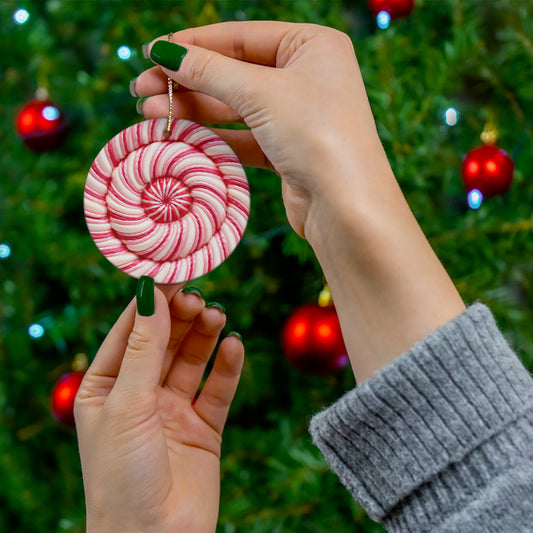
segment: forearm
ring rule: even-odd
[[[341,155],[334,161],[325,162],[323,172],[328,172],[328,182],[333,175],[341,185],[322,191],[312,203],[305,231],[326,276],[339,316],[346,345],[356,379],[360,383],[419,341],[464,311],[465,307],[451,280],[429,244],[407,204],[380,146],[370,146],[365,162],[356,162]]]

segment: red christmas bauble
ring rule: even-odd
[[[66,133],[66,124],[65,117],[56,105],[49,100],[33,100],[28,103],[20,112],[17,117],[16,124],[17,132],[25,144],[31,149],[35,151],[43,151],[52,150],[58,147],[64,140]]]
[[[78,372],[73,372],[62,376],[53,388],[51,397],[52,411],[55,417],[66,425],[74,426],[74,401],[84,375],[84,373]]]
[[[475,189],[479,190],[485,198],[491,197],[505,193],[509,188],[513,179],[514,165],[512,160],[505,151],[492,144],[487,144],[470,151],[465,158],[462,165],[462,177],[464,185],[468,191]]]
[[[388,13],[392,19],[408,16],[412,11],[414,6],[415,0],[369,0],[369,6],[376,17],[380,12],[384,11]]]
[[[322,307],[317,304],[308,304],[299,308],[291,314],[284,326],[282,334],[282,344],[287,359],[297,368],[307,373],[323,375],[332,373],[344,367],[349,362],[337,314],[333,306]]]

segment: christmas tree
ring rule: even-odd
[[[406,199],[467,304],[479,300],[490,306],[510,343],[533,371],[532,215],[529,201],[533,188],[528,172],[533,166],[533,84],[529,78],[533,61],[533,0],[417,0],[411,13],[397,18],[386,12],[373,13],[367,0],[292,1],[208,0],[141,2],[5,0],[0,4],[2,107],[2,178],[0,182],[0,519],[0,531],[22,532],[85,531],[85,515],[83,491],[75,431],[51,416],[51,391],[62,375],[69,372],[77,353],[92,358],[116,318],[135,293],[136,281],[112,266],[98,251],[87,230],[83,214],[83,190],[89,167],[102,146],[122,129],[141,120],[128,90],[128,81],[150,65],[141,55],[142,44],[175,30],[227,20],[272,19],[325,24],[347,32],[353,40],[382,141]],[[227,329],[242,332],[248,357],[224,436],[219,532],[313,532],[384,531],[369,519],[327,467],[319,451],[312,445],[307,429],[309,417],[355,385],[349,368],[325,376],[308,374],[291,365],[283,353],[281,333],[292,311],[317,300],[325,281],[308,245],[290,230],[281,200],[279,179],[271,173],[247,168],[252,200],[249,224],[241,243],[225,264],[194,282],[209,299],[224,303],[228,313]],[[475,192],[469,196],[461,178],[463,157],[481,145],[483,140],[505,150],[515,167],[508,193],[483,198]]]

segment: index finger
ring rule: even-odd
[[[190,44],[220,53],[225,56],[244,61],[269,66],[277,66],[277,56],[278,50],[285,36],[295,28],[296,24],[278,21],[232,21],[181,30],[173,34],[172,42],[183,44]],[[163,36],[157,39],[168,39]]]

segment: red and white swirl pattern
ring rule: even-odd
[[[154,119],[141,122],[122,131],[103,147],[90,168],[84,192],[84,210],[89,231],[99,249],[110,262],[133,277],[150,276],[158,283],[174,283],[186,281],[202,276],[222,263],[236,247],[244,232],[248,220],[250,201],[249,187],[243,168],[234,152],[219,136],[201,125],[181,119],[173,119],[170,137],[163,137],[167,124],[167,119]]]

